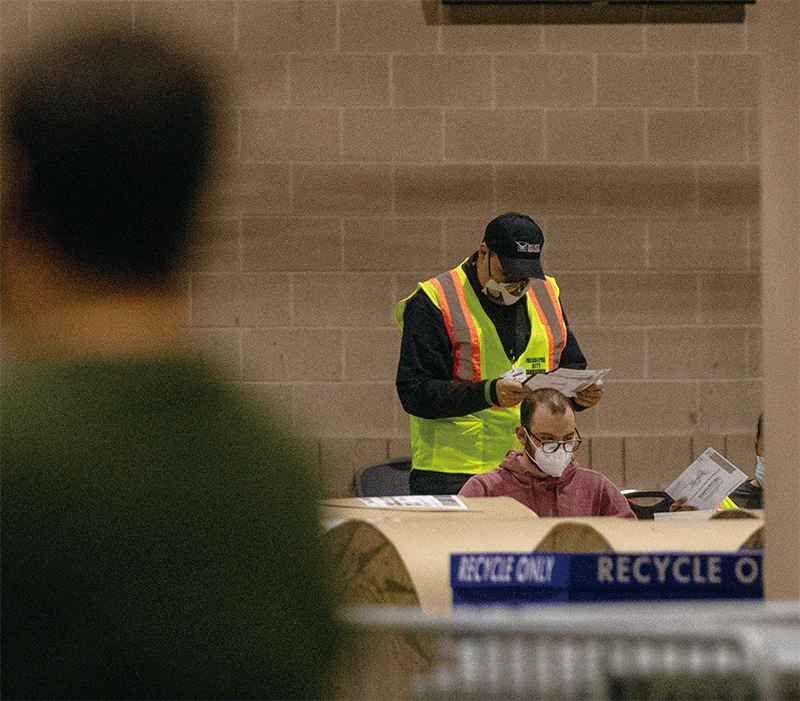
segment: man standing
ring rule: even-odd
[[[13,353],[13,363],[2,368],[2,513],[0,574],[2,578],[2,699],[305,699],[330,697],[329,679],[338,638],[319,540],[315,484],[307,472],[302,448],[277,416],[269,417],[197,358],[185,341],[182,270],[198,192],[212,148],[213,115],[220,102],[203,66],[162,37],[120,29],[83,30],[22,58],[3,86],[1,285],[4,361]]]
[[[540,388],[531,393],[521,404],[520,423],[515,430],[515,436],[523,448],[509,451],[500,466],[488,472],[471,477],[458,493],[462,496],[474,497],[510,496],[543,517],[613,516],[636,520],[635,515],[626,499],[609,479],[598,472],[580,467],[572,456],[582,441],[576,426],[575,415],[569,402],[563,394],[552,388]]]
[[[540,260],[544,234],[530,217],[510,211],[490,221],[478,251],[458,267],[418,285],[417,290],[397,305],[396,319],[403,332],[396,384],[401,403],[410,416],[412,455],[410,486],[412,494],[455,494],[472,475],[494,469],[513,445],[513,430],[519,421],[519,404],[529,391],[518,380],[501,376],[514,368],[522,368],[527,376],[559,368],[586,369],[586,361],[569,326],[559,298],[557,281],[543,273]],[[602,382],[581,391],[573,400],[576,411],[596,405],[602,395]]]

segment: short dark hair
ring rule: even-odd
[[[179,49],[173,40],[148,32],[136,32],[118,27],[71,34],[21,57],[3,86],[3,130],[20,153],[27,170],[24,210],[46,237],[44,241],[65,263],[83,275],[97,276],[128,284],[161,283],[172,277],[184,248],[198,190],[206,170],[214,133],[212,114],[214,82],[206,66]]]
[[[713,513],[710,517],[710,519],[735,519],[754,518],[758,518],[757,516],[744,509],[736,508],[723,508]]]
[[[549,408],[552,413],[557,414],[565,414],[568,409],[573,410],[567,397],[559,391],[553,388],[544,387],[531,391],[522,402],[520,408],[520,422],[523,427],[527,429],[530,425],[533,416],[538,406],[542,403]]]

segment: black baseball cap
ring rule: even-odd
[[[543,233],[537,224],[528,216],[514,212],[510,212],[501,215],[490,221],[485,230],[484,242],[490,250],[497,254],[501,261],[504,277],[509,280],[519,280],[525,278],[545,279],[540,262],[540,255],[543,244]]]

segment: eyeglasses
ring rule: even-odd
[[[564,441],[545,441],[530,433],[525,429],[526,434],[530,437],[536,439],[540,445],[541,450],[547,454],[553,454],[562,445],[566,453],[571,453],[578,449],[582,442],[582,440],[576,427],[575,432],[576,438],[571,439]]]
[[[525,294],[530,286],[530,280],[527,278],[518,281],[498,283],[504,286],[507,291],[513,296],[520,297]]]

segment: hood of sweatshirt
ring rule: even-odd
[[[525,463],[529,461],[523,450],[510,450],[499,467],[511,473],[516,481],[536,491],[541,490],[555,490],[571,482],[577,470],[577,464],[573,457],[562,474],[558,477],[549,475],[541,477],[530,472],[525,468]]]

